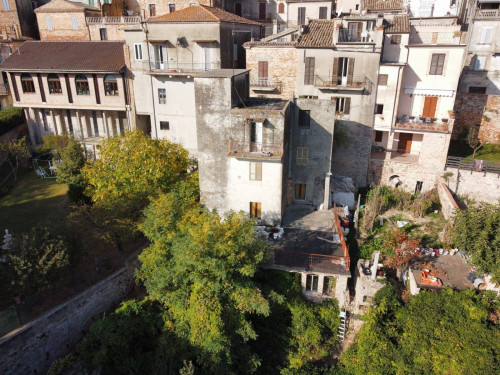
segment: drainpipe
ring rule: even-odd
[[[155,138],[158,139],[158,134],[156,117],[156,113],[154,96],[154,92],[152,75],[150,73],[150,79],[151,93],[153,112],[153,118],[155,134]],[[143,21],[144,22],[141,22],[143,30],[146,36],[147,47],[148,59],[148,63],[151,64],[150,53],[150,48],[148,36],[149,31],[147,28],[147,23]]]

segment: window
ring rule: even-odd
[[[306,184],[302,183],[296,183],[295,186],[295,199],[304,200],[305,200],[306,194]]]
[[[278,13],[280,14],[284,14],[285,12],[285,4],[283,3],[279,3],[278,8]]]
[[[116,77],[113,75],[106,75],[104,78],[104,85],[105,95],[108,96],[117,96],[119,95],[117,81]]]
[[[327,19],[327,7],[320,7],[319,10],[319,19]]]
[[[80,74],[75,77],[76,91],[77,95],[90,95],[90,92],[88,80],[86,76],[81,74]]]
[[[478,44],[490,44],[492,39],[493,29],[494,28],[489,27],[485,27],[481,29],[480,39],[479,37],[479,39]]]
[[[378,80],[378,84],[381,86],[387,86],[388,80],[388,74],[380,74]]]
[[[21,75],[21,83],[22,85],[23,93],[35,93],[35,88],[33,80],[30,74],[25,73]]]
[[[60,81],[60,80],[57,74],[49,74],[47,79],[48,81],[48,86],[50,95],[51,94],[62,94],[62,87]]]
[[[159,104],[166,104],[166,89],[162,88],[159,88],[158,91],[158,96]]]
[[[339,97],[334,99],[336,99],[336,113],[340,113],[349,114],[350,112],[350,100],[352,99],[345,97]]]
[[[470,86],[468,92],[471,93],[482,94],[486,94],[486,87]]]
[[[3,9],[6,10],[10,10],[10,7],[9,0],[2,0],[3,5]]]
[[[382,142],[383,136],[383,132],[381,131],[376,131],[375,134],[375,142]]]
[[[304,85],[310,85],[314,84],[314,79],[315,61],[315,57],[306,57],[305,60]]]
[[[316,275],[308,274],[306,277],[306,291],[317,292],[318,290],[318,279],[319,279],[318,275]]]
[[[384,106],[381,104],[376,104],[375,110],[375,114],[381,114],[379,115],[383,114],[383,110]]]
[[[298,7],[298,25],[303,25],[305,24],[305,20],[306,8],[304,7]]]
[[[485,69],[486,57],[487,56],[476,56],[475,59],[474,66],[474,70],[483,70]]]
[[[375,21],[367,21],[366,25],[366,29],[367,31],[371,31],[374,30],[375,25]]]
[[[99,131],[97,115],[97,111],[93,110],[92,113],[94,136],[99,136]]]
[[[195,6],[198,4],[196,3],[189,3],[190,8],[191,6]]]
[[[391,44],[401,44],[401,35],[391,35]]]
[[[431,65],[429,73],[431,75],[441,75],[443,74],[443,70],[445,58],[445,54],[432,54]]]
[[[72,28],[75,30],[78,30],[78,21],[77,17],[72,17],[71,20],[72,24]]]
[[[308,148],[301,147],[297,147],[297,157],[296,164],[299,165],[307,165],[308,163]]]
[[[155,4],[149,4],[149,11],[150,17],[152,17],[156,16],[156,8]]]
[[[417,181],[416,184],[415,190],[415,194],[418,193],[420,193],[422,190],[423,181]]]
[[[243,15],[242,14],[242,4],[240,3],[236,3],[234,4],[235,8],[235,12],[234,13],[239,16]]]
[[[170,13],[175,12],[175,4],[169,4],[169,11]]]
[[[43,127],[45,132],[49,131],[49,128],[47,119],[47,115],[45,111],[43,109],[42,111],[42,117]]]
[[[69,109],[66,110],[66,115],[68,127],[68,132],[69,130],[70,135],[73,135],[74,131],[72,121],[71,113]]]
[[[335,291],[336,279],[335,277],[330,276],[326,276],[324,277],[323,290],[323,294],[330,296],[334,296]]]
[[[105,40],[109,39],[107,37],[107,29],[105,28],[101,28],[99,29],[100,35],[100,40]]]
[[[261,219],[261,203],[259,202],[250,202],[250,216],[259,219]]]
[[[46,29],[49,30],[53,30],[53,26],[51,17],[47,17],[45,18],[46,24]]]
[[[253,181],[262,181],[262,162],[250,162],[249,165],[249,179]]]
[[[169,127],[169,122],[167,121],[160,121],[160,130],[167,130],[171,129]]]
[[[266,19],[266,3],[264,2],[260,2],[259,5],[259,19],[263,20]]]
[[[363,26],[363,22],[348,22],[347,35],[347,41],[350,42],[361,42],[361,35]]]
[[[299,126],[308,127],[310,126],[310,110],[299,110],[299,120],[298,124]]]
[[[142,61],[143,57],[142,52],[142,43],[136,43],[134,44],[135,60],[138,61]]]
[[[268,61],[259,61],[258,64],[258,83],[259,85],[268,86]]]

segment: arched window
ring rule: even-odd
[[[23,92],[24,93],[35,93],[35,88],[33,80],[30,74],[26,73],[23,73],[21,76],[21,81]]]
[[[117,80],[115,76],[110,74],[111,75],[106,75],[104,78],[104,83],[105,95],[108,96],[117,96],[118,94],[118,89]]]
[[[49,74],[47,79],[48,81],[48,86],[50,95],[51,94],[62,94],[62,89],[60,80],[57,74]]]
[[[90,95],[90,91],[87,77],[84,75],[80,74],[75,77],[76,91],[78,96],[79,95]]]
[[[278,13],[281,14],[285,13],[285,8],[284,3],[279,3],[278,8]]]

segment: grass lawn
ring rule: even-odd
[[[39,222],[50,217],[58,215],[66,215],[68,206],[66,194],[67,190],[67,185],[58,183],[53,179],[42,179],[38,178],[33,170],[29,170],[24,174],[18,177],[18,180],[9,192],[0,198],[0,239],[3,238],[4,229],[9,229],[10,232],[15,233],[27,232],[35,225]]]
[[[489,161],[500,162],[500,144],[484,144],[476,153],[476,159],[480,159]],[[450,142],[449,156],[455,156],[467,158],[472,158],[473,151],[470,147],[466,142],[454,140]]]

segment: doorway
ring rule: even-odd
[[[404,154],[410,154],[412,142],[413,134],[409,133],[399,133],[398,152]]]
[[[253,152],[257,152],[262,150],[262,128],[263,126],[262,122],[252,122],[250,128],[250,151]]]
[[[425,96],[423,111],[422,117],[430,118],[434,118],[436,110],[438,97],[434,97],[428,96],[426,98]]]

